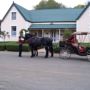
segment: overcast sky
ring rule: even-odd
[[[13,2],[13,1],[18,4],[30,10],[34,8],[34,6],[35,6],[42,0],[1,0],[0,5],[0,18],[1,20],[6,13],[9,8]],[[73,7],[79,4],[88,4],[86,3],[90,1],[90,0],[54,0],[57,1],[59,3],[61,3],[68,7]]]

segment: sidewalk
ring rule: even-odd
[[[43,49],[39,49],[38,52],[43,53],[45,53],[45,48],[41,48]]]

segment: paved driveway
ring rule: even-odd
[[[17,52],[0,52],[0,90],[90,90],[90,62],[87,61],[86,58],[80,58],[74,59],[72,58],[68,60],[60,59],[58,55],[55,55],[54,58],[48,57],[50,58],[46,59],[44,57],[44,53],[40,54],[39,52],[39,57],[31,58],[29,57],[30,53],[23,53],[23,57],[19,58]]]

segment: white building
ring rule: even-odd
[[[17,41],[18,39],[19,33],[21,29],[26,29],[31,31],[31,33],[34,33],[41,37],[44,36],[52,37],[54,42],[57,42],[63,38],[63,34],[64,30],[71,30],[72,32],[77,31],[90,31],[90,3],[88,3],[88,5],[84,8],[79,9],[71,8],[56,9],[52,9],[36,10],[28,10],[21,6],[15,3],[13,3],[3,18],[1,25],[1,31],[5,31],[9,33],[10,37],[5,40],[10,41]]]

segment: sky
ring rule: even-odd
[[[0,19],[2,19],[6,13],[7,11],[10,7],[13,2],[13,1],[18,4],[22,6],[27,9],[31,10],[35,8],[34,7],[42,0],[1,0],[0,5]],[[61,3],[67,7],[73,7],[79,4],[87,4],[90,0],[55,0],[56,2]]]

